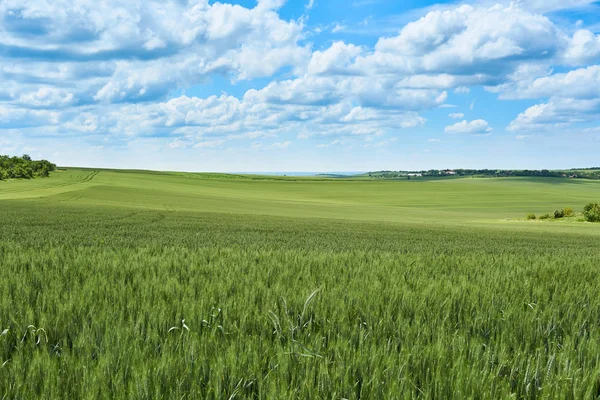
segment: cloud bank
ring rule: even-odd
[[[105,146],[123,146],[142,138],[161,138],[168,149],[217,149],[235,141],[258,149],[261,140],[269,140],[271,149],[282,150],[295,145],[290,138],[328,137],[335,144],[347,139],[369,142],[376,138],[401,136],[427,126],[428,118],[424,114],[448,106],[459,96],[469,98],[477,87],[498,98],[498,102],[533,101],[502,127],[494,126],[494,134],[506,131],[545,131],[600,122],[600,34],[580,25],[575,29],[562,25],[545,13],[592,4],[585,0],[561,2],[522,1],[504,5],[463,5],[427,12],[423,17],[398,27],[396,34],[380,36],[372,46],[351,43],[349,37],[316,48],[308,32],[306,18],[286,19],[281,16],[284,0],[259,0],[253,8],[204,0],[133,1],[49,0],[5,0],[0,5],[0,135],[10,138],[77,138]],[[443,132],[457,134],[490,134],[491,126],[472,109],[465,120],[465,109],[449,116],[462,121],[446,127]],[[181,94],[190,88],[208,86],[216,79],[223,79],[233,86],[247,84],[250,88],[239,94],[215,93],[199,96]],[[318,2],[309,1],[304,7],[306,12],[319,8]],[[347,30],[337,22],[333,30],[340,34]]]

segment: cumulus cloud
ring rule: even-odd
[[[567,63],[571,64],[580,65],[592,62],[596,62],[600,60],[600,34],[597,35],[588,30],[582,30],[577,30],[569,41],[569,46],[564,56]]]
[[[33,92],[25,92],[20,94],[19,97],[18,102],[26,107],[35,108],[61,108],[73,105],[75,98],[73,94],[65,90],[51,87],[43,87]]]
[[[529,108],[520,114],[508,125],[508,130],[515,131],[560,129],[574,124],[598,120],[597,116],[600,111],[600,66],[594,65],[585,68],[581,68],[564,73],[559,73],[520,82],[506,90],[504,98],[548,98],[547,102],[537,104]]]
[[[271,83],[261,90],[250,90],[244,95],[244,100],[253,102],[258,101],[280,104],[311,105],[329,105],[343,102],[347,100],[353,101],[362,107],[393,108],[404,110],[420,110],[435,107],[443,103],[447,97],[447,92],[433,89],[416,89],[403,87],[394,77],[374,79],[368,76],[349,76],[345,75],[317,76],[309,74],[296,79],[276,82]]]
[[[553,96],[567,98],[589,98],[600,97],[600,65],[594,65],[584,68],[578,69],[564,73],[560,73],[527,80],[520,81],[517,86],[510,87],[506,87],[502,96],[504,98],[517,98],[521,99],[530,98],[545,98]]]
[[[534,131],[547,130],[553,128],[563,128],[572,124],[582,122],[597,121],[600,113],[600,98],[588,99],[556,98],[551,98],[548,102],[535,105],[529,108],[522,113],[513,121],[509,125],[508,130],[513,131]]]
[[[308,73],[312,75],[317,75],[334,74],[338,73],[345,74],[350,64],[361,52],[361,48],[352,44],[349,44],[339,41],[333,43],[329,48],[323,51],[315,51],[312,55],[308,67]]]
[[[447,106],[448,93],[469,94],[472,86],[483,86],[503,99],[539,99],[538,104],[521,113],[509,126],[510,130],[538,129],[590,121],[598,111],[596,103],[600,95],[600,67],[596,64],[600,58],[600,35],[581,27],[571,34],[540,12],[590,4],[588,0],[545,1],[523,0],[504,5],[451,6],[430,12],[420,19],[399,27],[396,34],[380,37],[372,47],[339,41],[314,51],[304,27],[306,19],[286,20],[278,14],[284,0],[261,0],[252,8],[204,0],[129,1],[5,0],[0,5],[0,129],[44,127],[45,134],[93,137],[124,143],[139,137],[163,138],[171,148],[216,148],[230,141],[282,137],[330,137],[328,143],[353,138],[369,139],[425,125],[424,111]],[[170,98],[176,91],[205,84],[217,77],[225,77],[234,85],[248,79],[250,89],[235,96],[224,94]],[[480,134],[492,131],[485,120],[465,121],[446,127],[446,132]],[[462,121],[464,113],[451,113],[449,117]],[[329,26],[331,30],[343,33],[341,25]],[[289,146],[286,140],[273,145]],[[315,4],[307,0],[306,11]]]
[[[22,128],[27,127],[32,127],[50,125],[56,125],[60,123],[61,119],[61,115],[59,112],[47,110],[33,110],[9,106],[0,105],[0,129],[18,127]]]
[[[445,133],[454,134],[485,134],[491,132],[492,130],[489,126],[488,122],[482,119],[470,121],[469,123],[466,119],[460,122],[453,125],[447,126],[445,129]]]
[[[281,0],[262,0],[252,9],[221,3],[210,4],[206,1],[148,1],[136,0],[124,2],[113,0],[99,2],[86,0],[69,1],[59,0],[50,2],[39,0],[7,0],[0,3],[0,19],[4,21],[0,34],[0,57],[18,64],[38,62],[61,64],[63,69],[78,70],[82,63],[102,63],[102,70],[96,74],[111,77],[104,85],[92,80],[81,91],[96,91],[91,98],[97,101],[112,102],[145,101],[163,97],[174,88],[200,83],[212,74],[221,74],[236,79],[270,76],[285,66],[297,66],[310,56],[309,48],[299,45],[303,28],[301,21],[283,21],[275,11],[284,4]],[[28,73],[23,70],[20,79],[27,79]]]
[[[473,7],[465,5],[451,10],[441,11],[432,11],[418,21],[410,23],[403,28],[398,36],[381,38],[376,45],[374,54],[364,58],[361,63],[367,65],[387,70],[399,70],[408,73],[450,73],[459,75],[480,73],[485,74],[490,82],[500,74],[509,73],[521,60],[548,59],[558,53],[564,40],[556,26],[546,17],[525,10],[516,6]]]

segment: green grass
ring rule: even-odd
[[[325,399],[390,398],[597,398],[600,394],[599,225],[573,221],[524,221],[527,212],[540,213],[569,206],[579,211],[586,203],[600,199],[600,182],[544,179],[465,179],[391,182],[313,179],[265,179],[261,177],[71,169],[46,179],[0,183],[0,334],[0,380],[1,398],[321,398]]]

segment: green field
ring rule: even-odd
[[[392,181],[244,176],[74,169],[66,169],[44,179],[0,182],[0,392],[2,399],[45,398],[201,399],[208,398],[312,399],[405,398],[600,398],[600,225],[576,221],[524,221],[528,212],[543,213],[567,206],[579,211],[590,201],[600,201],[600,181],[518,178]]]

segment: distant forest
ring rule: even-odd
[[[566,178],[593,179],[600,179],[600,167],[598,168],[587,168],[564,170],[500,170],[478,169],[468,169],[408,171],[383,171],[369,172],[368,176],[372,178],[387,179],[394,179],[420,177],[461,176],[486,177],[543,177]]]
[[[51,172],[56,170],[56,165],[46,160],[32,160],[29,155],[24,155],[21,157],[13,157],[0,155],[0,180],[15,179],[29,179],[39,177],[48,177]]]

